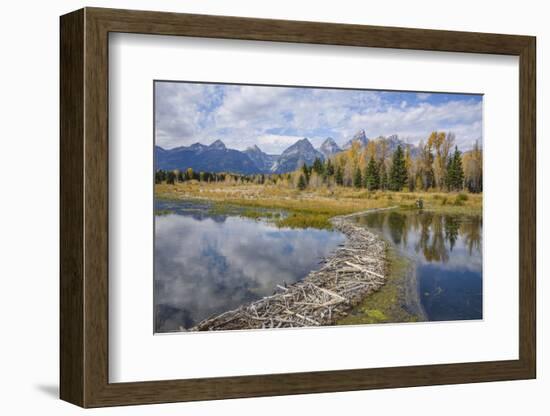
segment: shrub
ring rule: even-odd
[[[468,200],[468,196],[465,194],[461,193],[456,196],[454,203],[455,206],[463,206],[465,202],[466,201]]]

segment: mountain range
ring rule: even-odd
[[[369,140],[364,130],[362,129],[361,129],[349,140],[343,145],[343,149],[346,150],[350,148],[354,142],[359,142],[361,146],[365,146],[368,144]]]
[[[294,171],[305,163],[307,166],[312,165],[316,158],[324,160],[325,156],[320,151],[316,150],[307,138],[305,138],[298,141],[286,149],[277,159],[270,169],[271,173],[282,173]]]
[[[279,155],[267,154],[255,145],[243,151],[227,148],[221,140],[217,140],[209,145],[198,143],[187,146],[183,146],[170,149],[165,149],[159,146],[155,146],[155,163],[156,169],[170,170],[191,168],[197,171],[220,172],[230,172],[244,174],[271,173],[284,173],[293,171],[305,164],[311,165],[317,157],[323,161],[342,151],[350,148],[354,142],[359,142],[362,148],[370,142],[363,129],[354,135],[341,147],[330,137],[325,140],[317,150],[307,138],[299,140],[285,150]],[[403,141],[396,134],[388,137],[381,137],[370,140],[379,141],[384,140],[387,145],[387,150],[391,153],[400,145],[404,147],[410,147],[413,154],[417,152],[418,148]]]

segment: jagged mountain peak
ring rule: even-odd
[[[352,140],[359,140],[363,141],[363,140],[367,139],[367,137],[364,129],[359,129],[352,138]]]
[[[248,147],[244,152],[254,163],[260,171],[265,172],[269,172],[276,160],[277,156],[267,154],[260,149],[257,145],[253,145]]]
[[[282,154],[288,153],[288,152],[293,150],[310,151],[316,151],[312,144],[309,140],[308,138],[304,138],[297,141],[292,145],[287,148]]]
[[[303,164],[311,165],[316,158],[324,159],[324,155],[313,147],[309,139],[305,138],[295,142],[295,143],[287,148],[279,157],[272,167],[270,171],[278,173],[293,171]]]
[[[211,149],[217,149],[221,150],[226,149],[226,147],[224,143],[221,140],[217,139],[208,146]]]
[[[251,146],[248,146],[245,151],[246,152],[265,153],[255,144]]]
[[[361,146],[365,146],[367,145],[369,140],[366,134],[364,129],[360,129],[354,134],[350,140],[344,144],[343,148],[346,149],[350,148],[354,142],[359,142]]]
[[[342,150],[337,144],[332,137],[329,137],[325,139],[325,140],[321,145],[319,149],[320,152],[327,158],[341,151]]]
[[[332,137],[328,137],[323,141],[322,145],[328,144],[332,145],[336,145],[336,143]]]
[[[207,148],[207,146],[202,144],[198,142],[194,143],[188,147],[182,146],[171,150],[182,149],[188,149],[196,151],[199,150],[203,150]]]
[[[313,147],[311,143],[307,137],[304,138],[296,141],[293,146],[297,145],[300,146],[309,146]]]

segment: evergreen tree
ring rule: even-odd
[[[378,172],[379,170],[379,189],[384,190],[386,190],[388,185],[388,179],[386,171],[386,167],[384,162],[380,162]]]
[[[299,190],[303,190],[306,188],[307,184],[304,174],[301,174],[299,177],[298,184],[298,188]]]
[[[166,180],[166,175],[165,171],[161,170],[158,170],[155,174],[155,183],[158,184],[159,184]]]
[[[365,176],[365,187],[369,190],[377,190],[380,186],[380,181],[379,168],[376,162],[372,156],[371,157],[367,166]]]
[[[334,166],[331,161],[328,157],[325,168],[325,172],[327,176],[333,176],[335,172]]]
[[[454,158],[450,157],[447,162],[446,173],[446,178],[445,176],[447,190],[451,191],[453,187],[454,181]]]
[[[464,183],[464,170],[462,167],[462,154],[455,145],[455,151],[453,155],[454,175],[454,180],[453,187],[458,191],[462,190]]]
[[[338,166],[337,170],[336,168],[335,179],[337,185],[343,185],[343,170],[341,166]]]
[[[462,162],[462,155],[460,151],[458,150],[456,146],[455,147],[455,151],[453,156],[455,167],[455,187],[458,191],[463,189],[464,177],[464,172]]]
[[[322,162],[319,158],[315,158],[312,168],[312,170],[321,176],[324,172],[324,167]]]
[[[405,163],[404,154],[400,144],[396,150],[393,155],[392,166],[390,171],[389,186],[390,189],[396,191],[401,191],[407,182],[408,179],[407,170]]]
[[[311,171],[310,170],[305,163],[302,166],[302,170],[306,184],[306,186],[308,182],[309,184],[309,179]]]
[[[415,190],[416,180],[413,168],[414,165],[411,153],[411,147],[407,145],[405,152],[405,166],[407,171],[408,181],[407,181],[408,189],[411,193]]]
[[[455,150],[453,154],[449,159],[447,164],[446,181],[447,188],[451,191],[458,191],[463,189],[464,173],[462,163],[462,158],[461,153],[455,145]]]
[[[354,174],[353,183],[355,188],[360,188],[362,185],[362,176],[361,171],[359,167],[357,167]]]
[[[166,180],[168,184],[174,184],[176,179],[176,175],[173,171],[169,171],[167,174],[167,176]]]

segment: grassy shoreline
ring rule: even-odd
[[[401,192],[379,191],[370,192],[363,189],[337,188],[324,188],[300,191],[293,189],[267,185],[255,185],[251,184],[235,185],[191,181],[172,185],[166,184],[155,184],[155,198],[171,200],[196,199],[213,202],[215,212],[221,213],[235,206],[245,208],[240,215],[251,218],[263,218],[268,215],[279,227],[332,229],[330,218],[339,215],[346,215],[371,209],[398,206],[403,209],[415,209],[415,204],[418,199],[423,199],[424,209],[453,214],[482,214],[482,194],[431,192]],[[283,210],[288,215],[279,215]]]

